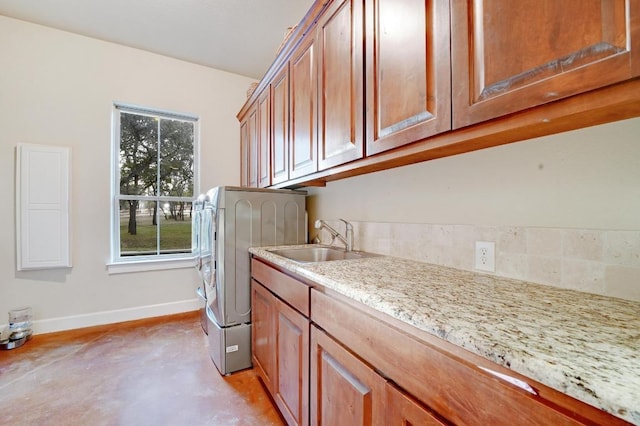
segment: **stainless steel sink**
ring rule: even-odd
[[[320,262],[340,260],[357,259],[380,256],[376,254],[359,251],[345,251],[344,249],[332,247],[320,247],[315,246],[311,247],[307,247],[284,249],[271,250],[271,253],[278,255],[297,262],[304,263]]]

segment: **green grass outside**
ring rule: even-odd
[[[128,226],[128,218],[125,217],[121,218],[120,234],[121,238],[121,253],[142,251],[144,252],[156,250],[157,239],[156,238],[157,227],[153,225],[150,217],[145,215],[137,218],[137,235],[131,235],[127,232]],[[191,221],[186,217],[184,221],[167,219],[162,218],[160,222],[160,247],[161,251],[168,250],[191,250]]]

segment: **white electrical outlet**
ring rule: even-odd
[[[475,246],[475,269],[483,271],[491,272],[495,272],[495,243],[493,242],[476,241]]]

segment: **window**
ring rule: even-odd
[[[112,173],[112,263],[192,258],[191,227],[191,215],[192,201],[197,189],[197,154],[198,139],[197,118],[192,116],[115,104],[113,116],[114,130]]]

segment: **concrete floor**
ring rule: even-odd
[[[282,420],[253,370],[247,370],[224,377],[219,374],[209,357],[206,337],[200,327],[197,312],[35,336],[20,348],[0,352],[0,424],[23,425],[169,425],[173,426],[208,425],[224,426],[283,425]]]

